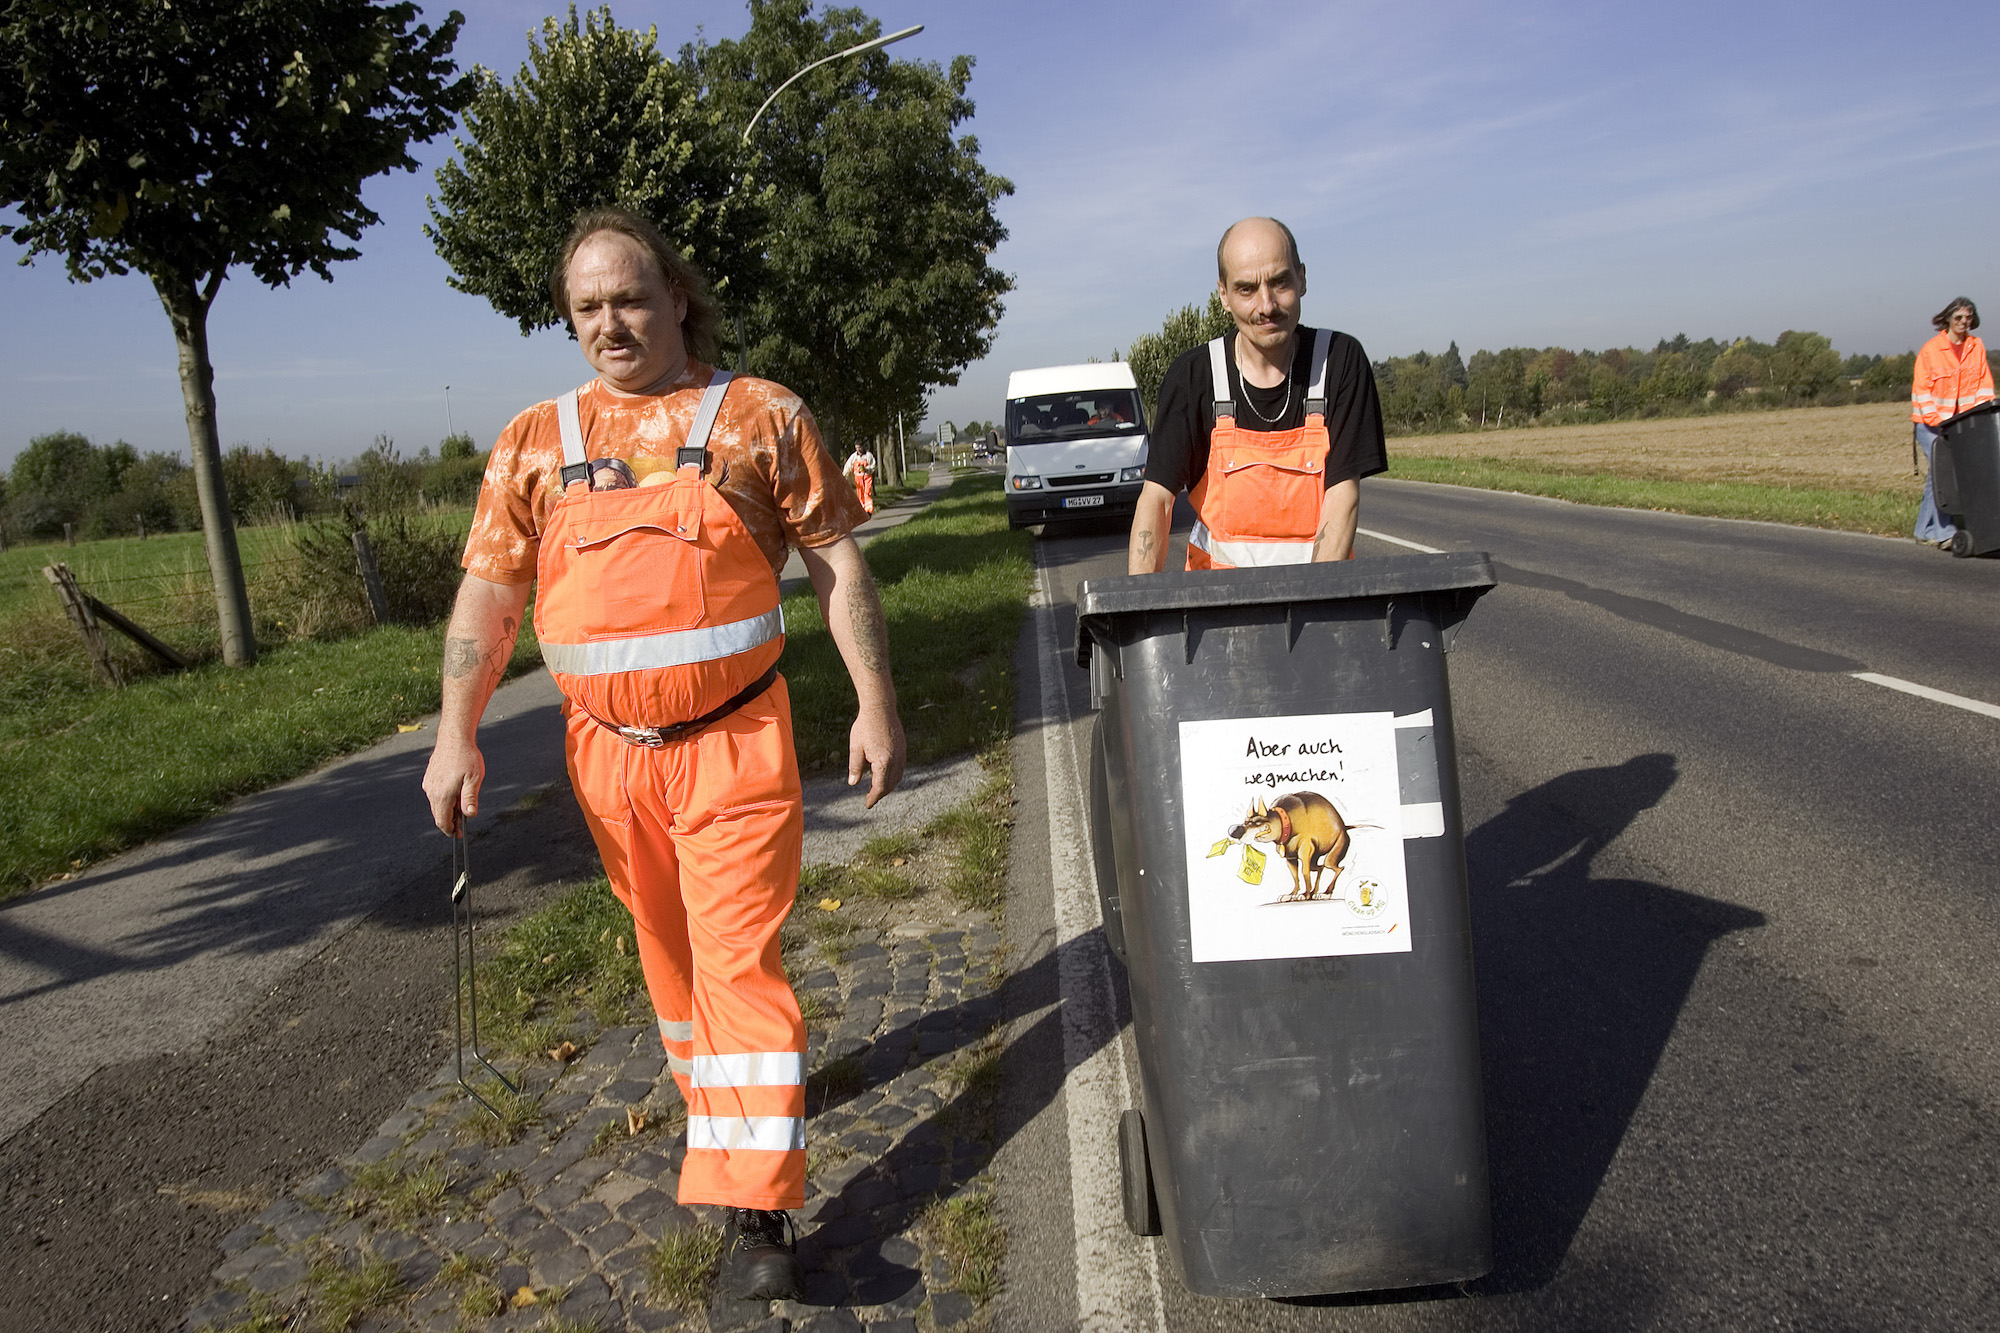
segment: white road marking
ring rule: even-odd
[[[1850,673],[1856,679],[1990,717],[2000,718],[2000,706],[1943,691],[1898,678],[1871,672]]]
[[[1867,671],[1850,673],[1853,678],[1939,703],[1995,718],[2000,718],[2000,706],[1939,690],[1895,677]],[[1441,550],[1377,531],[1356,527],[1357,534],[1424,553],[1437,554]]]
[[[1434,548],[1374,530],[1356,527],[1357,535],[1365,536],[1423,553],[1432,554],[1445,553],[1439,548]]]
[[[1076,1256],[1077,1330],[1119,1333],[1139,1328],[1164,1329],[1163,1306],[1156,1250],[1150,1242],[1132,1236],[1124,1225],[1116,1132],[1119,1115],[1133,1104],[1123,1034],[1118,1031],[1106,946],[1098,929],[1103,921],[1094,883],[1084,810],[1086,799],[1069,702],[1061,679],[1067,656],[1052,630],[1054,594],[1050,571],[1043,565],[1034,614],[1041,690],[1051,883],[1054,892],[1065,1073],[1064,1089]]]

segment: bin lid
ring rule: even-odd
[[[1940,434],[1948,434],[1981,418],[1989,418],[2000,413],[2000,399],[1995,399],[1984,403],[1941,421],[1937,429]]]
[[[1473,600],[1497,584],[1487,552],[1444,552],[1274,566],[1117,576],[1083,581],[1077,592],[1077,662],[1088,666],[1092,627],[1104,627],[1116,616],[1133,613],[1211,610],[1228,607],[1387,598],[1436,593],[1457,594],[1446,624],[1454,624],[1468,614]]]

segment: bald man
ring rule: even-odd
[[[1290,229],[1273,218],[1246,218],[1227,229],[1217,247],[1218,295],[1235,322],[1235,331],[1178,357],[1161,385],[1144,483],[1131,527],[1128,570],[1135,575],[1164,569],[1174,497],[1189,490],[1198,520],[1188,542],[1187,569],[1232,568],[1351,558],[1356,527],[1360,478],[1386,470],[1386,455],[1378,394],[1362,345],[1347,334],[1299,325],[1307,276]]]

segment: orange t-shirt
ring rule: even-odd
[[[801,399],[775,382],[740,376],[731,380],[708,442],[711,453],[708,479],[733,508],[776,572],[784,566],[788,546],[821,547],[839,540],[868,518],[820,439],[815,421]],[[519,584],[535,577],[540,536],[561,490],[562,449],[554,399],[521,412],[503,431],[490,456],[462,564],[469,573],[496,583]],[[664,484],[673,477],[675,452],[686,439],[712,369],[691,360],[682,377],[665,393],[641,396],[618,395],[596,380],[579,390],[578,407],[587,460],[622,459],[639,486]]]

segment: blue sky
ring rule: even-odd
[[[1873,5],[1702,3],[1655,5],[1202,2],[1077,3],[874,0],[885,28],[928,25],[895,54],[943,63],[969,52],[983,160],[1017,186],[1000,210],[1011,235],[995,258],[1017,281],[992,354],[932,398],[935,420],[996,417],[1008,369],[1105,357],[1212,287],[1215,237],[1236,216],[1269,212],[1293,225],[1310,274],[1305,318],[1353,332],[1376,358],[1445,347],[1650,345],[1664,335],[1773,337],[1786,328],[1818,329],[1844,352],[1901,352],[1929,335],[1927,316],[1961,291],[2000,309],[1992,228],[2000,198],[2000,84],[1982,72],[2000,34],[2000,8],[1957,4],[1914,24]],[[375,180],[367,197],[384,219],[329,285],[309,275],[273,292],[240,271],[218,297],[211,322],[222,440],[345,460],[386,432],[407,452],[436,443],[451,423],[488,444],[515,411],[588,378],[574,344],[555,331],[526,338],[478,299],[455,293],[421,229],[432,170],[453,151],[444,140],[419,149],[424,171]],[[42,432],[67,428],[149,450],[186,450],[172,336],[149,284],[138,275],[73,287],[46,257],[30,268],[0,265],[0,463]],[[458,56],[512,74],[547,4],[473,0]],[[621,26],[656,24],[669,51],[696,32],[736,37],[749,21],[739,0],[611,5]]]

